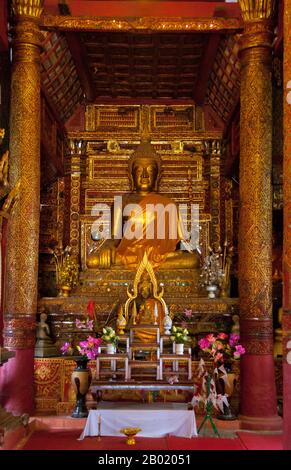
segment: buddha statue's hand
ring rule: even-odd
[[[87,264],[88,268],[93,268],[97,269],[97,268],[101,269],[105,269],[110,267],[112,263],[111,262],[112,254],[111,249],[110,247],[106,247],[93,255],[90,255],[87,260]]]

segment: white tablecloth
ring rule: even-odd
[[[98,436],[98,422],[100,422],[100,434],[104,436],[121,436],[120,429],[127,427],[138,427],[143,430],[137,434],[141,437],[162,437],[169,435],[191,438],[197,435],[195,415],[193,410],[176,410],[172,409],[160,410],[135,410],[102,409],[98,410],[90,410],[85,427],[79,439],[82,439],[87,436]]]

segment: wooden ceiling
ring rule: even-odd
[[[96,98],[144,98],[161,99],[165,98],[174,99],[193,99],[195,86],[203,53],[207,44],[208,36],[200,34],[178,34],[174,33],[148,34],[113,33],[97,33],[82,33],[80,38],[86,55],[89,72],[91,77]]]
[[[66,122],[74,113],[80,103],[102,102],[128,100],[132,102],[146,100],[157,102],[162,100],[171,102],[176,101],[189,101],[200,105],[209,104],[222,123],[227,121],[238,99],[240,84],[240,69],[238,55],[238,43],[235,35],[228,35],[197,33],[93,32],[46,32],[45,36],[44,49],[42,55],[42,80],[43,90],[62,122]]]
[[[67,30],[62,31],[46,31],[42,57],[42,82],[43,90],[49,102],[59,118],[64,123],[73,116],[81,103],[124,101],[139,102],[143,100],[172,102],[185,101],[202,106],[206,104],[210,106],[220,123],[227,122],[238,97],[240,83],[236,41],[231,33],[215,32],[156,32],[148,30],[115,31]],[[143,14],[158,17],[169,16],[193,18],[239,17],[240,11],[237,4],[232,4],[211,0],[203,1],[191,0],[175,2],[169,0],[148,2],[87,0],[45,0],[45,15],[96,15],[113,18],[117,15],[130,17]]]

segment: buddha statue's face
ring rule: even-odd
[[[142,282],[144,283],[140,284],[139,291],[142,298],[145,299],[149,298],[151,294],[151,284],[147,282]]]
[[[147,193],[152,191],[155,189],[158,172],[158,166],[155,160],[149,158],[149,159],[143,158],[145,159],[137,159],[134,163],[132,169],[132,175],[133,179],[134,187],[137,192]]]

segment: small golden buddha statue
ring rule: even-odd
[[[152,330],[146,328],[147,325],[155,325],[159,326],[161,335],[163,332],[163,326],[164,314],[163,307],[159,301],[153,297],[151,280],[147,279],[143,279],[139,284],[138,288],[139,296],[137,299],[137,315],[135,320],[135,324],[140,325],[145,325],[145,328],[139,329],[135,331],[135,337],[140,341],[145,343],[152,342],[156,339],[156,332]]]
[[[129,164],[129,169],[133,192],[129,194],[124,203],[124,207],[120,213],[116,214],[113,226],[116,234],[125,208],[127,219],[124,225],[123,236],[122,240],[106,240],[98,252],[90,254],[87,259],[87,267],[92,268],[108,268],[114,265],[124,266],[135,269],[141,261],[146,251],[153,267],[163,269],[199,268],[200,263],[198,253],[179,250],[176,249],[178,244],[183,238],[183,231],[175,202],[167,197],[157,193],[160,174],[160,159],[150,143],[146,141],[141,143],[130,159]],[[175,220],[171,219],[172,215],[176,216]],[[134,208],[129,204],[135,204]]]

